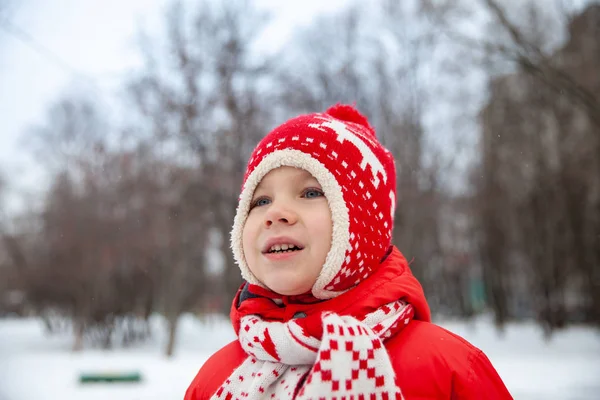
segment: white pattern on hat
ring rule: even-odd
[[[385,184],[387,181],[387,175],[381,162],[373,152],[366,144],[363,139],[368,140],[367,138],[349,129],[348,125],[335,119],[324,119],[320,124],[312,123],[307,125],[309,126],[323,131],[322,127],[327,127],[331,129],[336,133],[338,141],[342,143],[346,140],[353,144],[360,152],[362,156],[360,167],[365,171],[366,166],[370,165],[373,177],[372,182],[375,188],[378,188],[379,184],[378,172],[382,174],[384,182]],[[370,143],[374,146],[378,144]]]

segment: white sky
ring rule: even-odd
[[[92,78],[102,91],[113,91],[117,87],[120,77],[140,63],[134,37],[141,26],[152,32],[160,33],[161,14],[169,0],[10,0],[12,4],[8,14],[10,23],[24,31],[39,44],[50,51],[69,67],[63,67],[41,55],[29,44],[0,28],[0,118],[2,125],[0,132],[0,170],[9,178],[10,192],[7,205],[11,211],[20,207],[20,197],[23,193],[36,194],[36,188],[45,187],[41,175],[24,144],[23,136],[28,126],[42,122],[47,108],[66,86],[80,81],[76,79],[77,74]],[[308,23],[318,13],[332,11],[344,5],[349,0],[305,0],[301,1],[255,0],[258,6],[272,11],[276,17],[270,28],[275,45],[281,44],[293,26]]]
[[[136,34],[142,27],[151,34],[161,35],[162,13],[171,0],[0,0],[0,4],[7,1],[12,5],[8,14],[10,22],[28,34],[38,44],[49,50],[68,66],[61,66],[36,51],[32,46],[0,27],[0,119],[2,123],[0,131],[0,172],[8,177],[11,190],[6,203],[10,211],[18,210],[23,205],[21,201],[23,194],[34,199],[46,185],[43,175],[23,142],[27,127],[42,122],[49,104],[59,96],[61,91],[69,85],[74,86],[73,82],[84,83],[76,78],[78,74],[90,78],[101,91],[109,94],[118,89],[120,80],[133,68],[140,65],[139,52],[136,46]],[[284,43],[290,32],[295,26],[308,24],[319,13],[336,11],[353,0],[304,0],[300,1],[266,0],[253,0],[259,7],[273,12],[275,18],[267,31],[268,46],[276,47]],[[575,0],[570,4],[575,8],[579,8],[590,0]]]

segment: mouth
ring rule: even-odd
[[[266,253],[269,254],[274,254],[289,253],[302,250],[302,248],[292,244],[284,244],[280,245],[275,245],[270,248]]]
[[[294,240],[289,238],[275,238],[268,241],[265,245],[262,250],[263,254],[280,254],[297,252],[302,250],[305,248],[301,244]]]

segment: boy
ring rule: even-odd
[[[404,257],[391,243],[396,194],[394,157],[378,141],[366,118],[351,106],[337,105],[322,113],[299,116],[276,128],[259,143],[249,161],[231,236],[232,251],[246,283],[238,290],[232,305],[231,318],[238,339],[221,349],[206,362],[186,392],[185,400],[216,399],[512,399],[486,355],[461,338],[431,323],[430,312],[421,287],[412,274]]]

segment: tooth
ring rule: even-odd
[[[281,250],[281,246],[279,245],[273,245],[271,249],[272,250],[277,251]]]
[[[281,250],[282,250],[284,251],[288,249],[288,245],[286,244],[282,244],[281,246]]]

